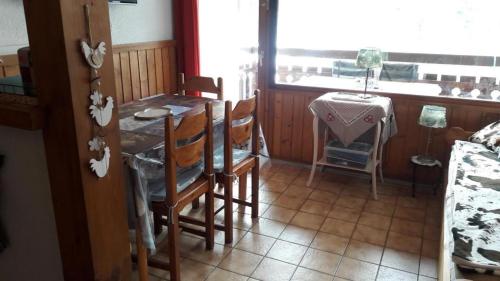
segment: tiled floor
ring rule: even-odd
[[[311,188],[304,186],[310,171],[306,168],[276,161],[262,169],[260,191],[260,217],[252,220],[249,209],[237,208],[234,217],[234,245],[224,245],[222,232],[216,232],[216,245],[213,251],[205,251],[203,239],[187,234],[182,234],[181,253],[181,280],[315,280],[436,280],[440,230],[440,216],[441,210],[439,197],[424,189],[414,198],[410,196],[410,188],[402,184],[379,184],[379,201],[373,201],[370,193],[368,179],[357,176],[348,176],[330,172],[317,173]],[[151,280],[168,280],[168,271],[150,268]],[[202,215],[203,208],[184,211],[195,215]],[[222,217],[218,215],[215,219],[221,221]]]

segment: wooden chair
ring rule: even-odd
[[[215,181],[213,167],[212,103],[207,103],[203,111],[196,113],[188,113],[174,130],[174,119],[172,115],[167,116],[165,124],[165,181],[163,189],[150,187],[150,195],[152,202],[152,209],[154,217],[154,228],[157,235],[161,230],[161,226],[165,224],[168,228],[168,242],[169,264],[162,264],[161,267],[170,271],[170,280],[180,280],[180,257],[179,248],[180,244],[179,235],[180,227],[184,231],[205,237],[207,250],[213,249],[214,243],[214,191]],[[183,208],[201,195],[205,195],[205,221],[179,215]],[[182,222],[205,227],[205,231],[192,228],[184,224],[178,225]]]
[[[215,85],[213,78],[207,77],[197,76],[185,79],[184,73],[180,73],[178,80],[179,95],[185,95],[187,91],[197,91],[216,94],[218,100],[223,100],[223,81],[221,77],[217,78],[217,85]]]
[[[214,164],[217,182],[223,185],[224,189],[223,195],[215,194],[216,197],[224,200],[224,205],[215,212],[217,213],[224,209],[224,227],[216,226],[217,229],[225,230],[225,243],[232,243],[233,235],[233,202],[243,206],[251,207],[251,218],[257,218],[258,214],[259,160],[259,135],[258,104],[259,90],[256,90],[253,97],[246,100],[239,101],[233,111],[231,101],[226,101],[225,106],[224,133],[224,145],[223,149],[216,149],[214,153]],[[252,186],[251,202],[246,202],[247,174],[251,170],[252,178],[251,182]],[[233,181],[235,177],[239,177],[239,198],[233,198]],[[249,142],[251,139],[251,150],[246,150],[233,148],[233,145],[239,145],[243,146]]]

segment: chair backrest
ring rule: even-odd
[[[175,204],[177,201],[177,168],[186,168],[190,167],[204,159],[204,168],[205,174],[209,175],[213,174],[213,132],[212,105],[210,102],[205,104],[205,109],[194,109],[184,115],[176,129],[174,126],[174,119],[173,115],[167,115],[165,125],[165,174],[167,191],[165,200],[167,204]]]
[[[355,62],[344,61],[342,60],[336,60],[333,64],[332,73],[333,77],[365,77],[367,72],[366,68],[361,68],[357,66]]]
[[[186,79],[184,73],[180,73],[178,80],[179,95],[185,95],[187,91],[196,91],[216,94],[218,100],[223,100],[223,81],[221,77],[217,78],[217,86],[215,83],[213,78],[209,77],[197,76],[191,77]]]
[[[248,99],[239,101],[233,110],[231,101],[226,101],[225,106],[224,133],[224,169],[225,173],[230,174],[232,173],[233,160],[232,159],[232,150],[233,144],[241,145],[250,140],[252,140],[252,155],[258,155],[259,151],[259,121],[258,117],[259,107],[259,101],[260,91],[255,89],[254,96]],[[234,125],[233,121],[237,121]]]
[[[391,81],[396,81],[407,82],[418,81],[418,65],[414,64],[394,64],[384,63],[380,75],[380,80]]]

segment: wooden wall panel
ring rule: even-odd
[[[115,84],[117,95],[117,103],[120,104],[162,93],[171,94],[177,92],[177,80],[176,44],[174,40],[166,41],[119,45],[113,47],[113,59],[115,80]],[[5,56],[0,56],[0,77],[19,75],[19,67],[17,55],[7,55]]]
[[[115,46],[113,50],[115,61],[115,73],[117,83],[120,87],[117,86],[117,94],[122,96],[118,98],[118,104],[163,93],[169,94],[177,92],[176,81],[177,70],[176,57],[176,46],[175,41],[161,41],[155,42],[131,44]],[[120,63],[116,62],[119,57]],[[120,93],[118,87],[122,89]]]
[[[447,110],[448,127],[459,126],[467,130],[475,131],[492,122],[500,119],[500,103],[486,102],[475,102],[460,100],[386,94],[392,98],[399,133],[387,143],[384,153],[384,174],[389,177],[405,180],[411,180],[411,166],[409,160],[412,155],[424,153],[428,133],[428,129],[418,125],[417,122],[423,105],[430,104],[445,106]],[[266,92],[264,96],[265,115],[263,124],[265,135],[271,155],[275,158],[306,163],[311,163],[313,151],[312,128],[312,121],[313,117],[308,108],[311,101],[327,91],[317,89],[299,90],[283,87],[284,89],[272,89]],[[446,147],[444,137],[447,129],[432,129],[432,143],[430,149],[431,153],[446,163],[449,156],[450,148]]]

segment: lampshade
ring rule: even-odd
[[[383,54],[380,49],[374,48],[365,48],[359,50],[357,57],[356,65],[359,67],[364,68],[371,68],[382,67],[383,55]]]
[[[444,128],[447,126],[446,121],[446,109],[447,108],[438,106],[430,105],[424,105],[418,122],[420,125],[431,128]]]

